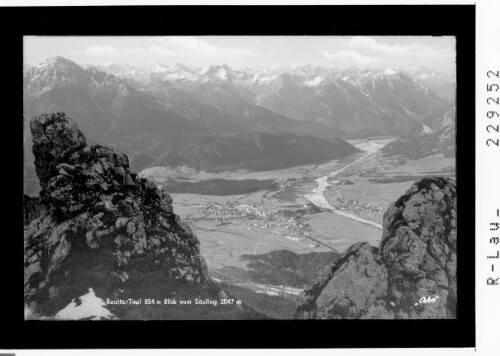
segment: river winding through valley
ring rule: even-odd
[[[336,176],[348,168],[362,161],[378,152],[384,145],[378,144],[367,146],[362,144],[360,145],[355,145],[359,148],[362,149],[368,153],[360,158],[325,176],[320,177],[315,180],[319,186],[311,192],[313,193],[304,195],[307,200],[318,207],[326,209],[333,213],[358,222],[372,226],[379,229],[382,229],[382,225],[377,223],[340,210],[331,205],[324,195],[325,189],[335,182],[328,183],[328,179]]]

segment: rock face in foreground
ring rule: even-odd
[[[30,196],[25,194],[23,204],[24,202],[24,225],[28,225],[29,223],[45,213],[45,208],[43,204],[41,204],[39,197]]]
[[[190,297],[217,297],[220,292],[209,280],[205,262],[200,255],[199,242],[188,227],[173,213],[170,196],[156,188],[152,182],[139,178],[129,171],[129,161],[126,155],[99,145],[89,146],[77,125],[62,113],[33,117],[31,124],[36,171],[40,181],[41,191],[39,198],[24,198],[28,203],[25,208],[25,303],[40,315],[53,315],[77,297],[86,294],[91,287],[97,296],[104,299],[151,298]],[[158,310],[149,310],[150,316],[143,314],[149,309],[121,309],[121,318],[184,318],[182,314],[159,315]],[[37,209],[36,204],[44,208]]]
[[[305,319],[314,318],[328,319],[333,318],[419,319],[456,318],[456,220],[456,180],[437,177],[423,179],[415,184],[387,210],[384,216],[384,230],[379,248],[374,248],[365,243],[358,243],[351,246],[336,263],[324,269],[315,282],[302,293],[297,309],[297,317]]]

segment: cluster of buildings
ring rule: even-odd
[[[384,212],[387,208],[387,204],[383,203],[370,204],[366,203],[360,203],[359,200],[352,199],[346,196],[341,188],[337,188],[330,191],[336,201],[334,205],[338,209],[349,213],[356,214],[370,213],[379,212]]]
[[[320,246],[309,238],[312,236],[307,232],[309,226],[304,221],[311,217],[303,208],[283,210],[272,209],[266,210],[261,208],[265,206],[254,203],[241,203],[237,197],[228,200],[223,203],[216,202],[205,199],[203,204],[199,204],[195,206],[196,212],[182,217],[187,222],[205,221],[210,220],[219,222],[211,231],[226,229],[233,222],[246,223],[248,231],[256,228],[269,231],[278,237],[283,237],[292,241],[309,240],[312,242],[309,247],[312,248]]]

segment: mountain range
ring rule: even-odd
[[[108,63],[100,67],[82,66],[62,57],[52,57],[34,66],[25,67],[24,78],[25,116],[31,116],[57,108],[66,112],[73,111],[77,120],[82,117],[81,128],[93,136],[118,135],[128,133],[140,134],[157,129],[157,120],[171,122],[168,132],[184,135],[187,129],[194,137],[197,128],[212,131],[237,132],[256,130],[271,132],[289,132],[328,136],[365,136],[369,134],[390,134],[397,135],[405,133],[416,123],[449,104],[447,100],[436,95],[432,89],[454,84],[454,78],[446,74],[422,68],[407,71],[390,69],[380,70],[362,70],[313,66],[274,68],[234,69],[225,64],[193,69],[178,63],[173,65],[157,64],[149,69],[125,64]],[[140,128],[134,127],[136,121],[141,121]],[[168,117],[159,119],[160,114]]]
[[[422,158],[431,155],[441,153],[446,157],[454,157],[456,146],[456,108],[454,104],[442,110],[434,113],[427,118],[417,127],[412,130],[407,134],[385,146],[383,150],[386,154],[394,156],[399,155],[414,159]]]
[[[454,73],[449,72],[445,72],[427,68],[421,66],[406,69],[405,72],[407,75],[421,82],[435,92],[439,96],[451,102],[455,102],[456,88],[456,78]]]
[[[166,92],[174,88],[211,105],[224,109],[242,99],[247,102],[298,120],[313,123],[320,123],[335,129],[336,134],[340,136],[359,136],[388,134],[397,135],[407,132],[415,121],[420,120],[453,100],[444,87],[455,88],[455,79],[451,74],[420,68],[407,69],[359,70],[352,68],[332,68],[309,65],[297,67],[278,67],[234,69],[224,64],[195,69],[191,69],[181,64],[170,65],[158,64],[150,68],[143,68],[109,63],[99,68],[128,81],[139,90],[152,93]],[[436,95],[433,90],[444,93],[442,98]]]
[[[207,160],[214,151],[214,142],[230,151],[242,151],[233,145],[254,143],[253,152],[261,152],[262,157],[239,161],[250,165],[246,168],[258,167],[277,168],[271,164],[254,163],[268,158],[265,150],[256,150],[254,137],[261,136],[267,141],[286,142],[297,157],[315,157],[316,161],[325,157],[320,145],[334,151],[328,157],[338,157],[352,151],[342,139],[386,135],[402,136],[420,127],[424,119],[448,107],[451,103],[445,98],[439,96],[419,78],[427,73],[426,80],[439,79],[434,85],[453,84],[453,78],[423,70],[411,72],[393,69],[377,70],[358,70],[354,68],[330,68],[310,65],[298,67],[275,67],[234,69],[225,64],[193,69],[179,63],[173,65],[157,64],[149,68],[136,67],[126,64],[108,63],[100,67],[79,64],[62,57],[51,57],[36,65],[25,65],[23,79],[23,100],[25,121],[37,115],[58,112],[64,112],[75,120],[90,142],[102,142],[129,155],[132,169],[140,170],[156,162],[174,159],[191,162],[190,153],[205,152]],[[25,126],[25,188],[31,192],[37,189],[29,129]],[[213,162],[196,161],[197,166],[219,168],[235,165],[226,159],[221,159],[219,167]],[[283,166],[286,156],[273,160]],[[290,160],[288,164],[304,163],[302,159]],[[308,151],[317,147],[316,151],[300,152],[301,147]]]

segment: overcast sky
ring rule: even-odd
[[[51,56],[62,56],[81,64],[101,65],[111,61],[139,66],[150,66],[157,62],[168,64],[182,63],[193,68],[225,63],[233,67],[252,67],[274,65],[281,66],[313,64],[326,66],[347,67],[353,65],[360,68],[377,68],[423,66],[440,70],[455,71],[455,37],[407,36],[352,37],[332,36],[209,36],[187,37],[62,37],[29,36],[24,39],[25,64],[36,64]]]

